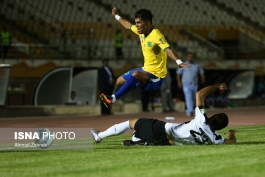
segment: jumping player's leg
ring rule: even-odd
[[[148,74],[146,73],[148,72],[135,71],[132,75],[135,79],[136,77],[136,79],[141,87],[143,87],[148,83],[150,78]]]
[[[150,77],[149,76],[147,72],[142,71],[141,72],[139,68],[135,70],[132,70],[124,74],[117,79],[116,85],[121,86],[119,90],[111,96],[108,96],[103,94],[102,93],[101,98],[106,106],[108,107],[123,95],[127,93],[131,90],[138,86],[143,87],[148,83]]]
[[[139,85],[144,86],[146,83],[147,85],[147,83],[149,79],[150,78],[146,72],[138,71],[134,71],[132,74],[133,77],[138,81]],[[117,79],[116,84],[118,86],[119,86],[123,85],[126,81],[123,76],[121,76]]]
[[[118,91],[112,95],[113,101],[114,102],[123,95],[127,93],[134,88],[135,88],[137,83],[142,87],[143,87],[148,83],[149,79],[149,75],[145,72],[138,71],[134,71],[131,75],[127,76],[126,77],[126,81],[123,77],[123,76],[117,80],[116,85],[122,85]]]
[[[130,120],[117,124],[116,124],[110,127],[106,130],[102,132],[97,131],[93,129],[90,130],[90,131],[94,138],[95,142],[99,143],[102,140],[107,137],[112,136],[116,136],[124,133],[130,129],[134,129],[134,126],[136,122],[138,119],[132,119],[134,120]]]
[[[121,75],[120,78],[119,76],[116,82],[116,85],[119,86],[123,85],[126,81]]]

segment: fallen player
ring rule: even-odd
[[[112,126],[106,130],[102,132],[92,129],[90,131],[93,136],[96,143],[100,143],[103,139],[108,137],[122,134],[128,130],[131,129],[135,130],[132,140],[126,140],[122,143],[125,145],[149,145],[147,144],[156,145],[199,145],[203,144],[207,145],[216,144],[236,144],[236,138],[235,136],[236,130],[229,130],[226,134],[229,138],[225,138],[217,133],[216,131],[225,128],[228,124],[229,120],[227,115],[224,113],[215,114],[209,118],[206,112],[204,106],[204,100],[207,95],[218,90],[222,91],[222,92],[227,90],[227,86],[223,83],[219,83],[205,87],[196,93],[196,99],[195,118],[188,122],[184,122],[179,124],[173,123],[169,123],[161,121],[156,119],[152,119],[142,118],[130,120]]]

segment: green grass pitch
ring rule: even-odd
[[[142,176],[146,177],[177,176],[185,177],[189,176],[194,177],[216,177],[220,176],[231,177],[260,177],[265,176],[265,125],[255,126],[234,127],[238,130],[237,137],[238,144],[234,145],[189,146],[148,146],[126,147],[121,145],[122,140],[126,139],[130,139],[130,135],[125,135],[107,138],[99,144],[94,144],[93,150],[71,151],[46,151],[24,152],[0,152],[0,176],[3,177],[30,177],[40,176],[55,177],[59,176],[76,177],[87,177],[92,176],[101,177],[113,177]],[[218,132],[222,134],[228,130],[228,127],[224,130]]]

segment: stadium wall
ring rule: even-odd
[[[7,105],[31,105],[32,101],[33,93],[37,83],[42,76],[49,71],[57,67],[62,66],[75,66],[94,67],[96,68],[101,66],[101,60],[88,61],[68,60],[62,60],[46,62],[48,60],[26,61],[12,64],[12,60],[8,60],[4,62],[12,65],[11,75],[8,93],[7,98]],[[255,76],[265,76],[265,60],[251,60],[229,61],[225,60],[219,61],[213,60],[211,61],[197,61],[197,63],[205,69],[209,69],[217,71],[221,69],[237,70],[241,69],[254,70],[255,72]],[[110,66],[114,69],[114,73],[116,77],[120,76],[123,73],[133,68],[142,66],[142,61],[140,60],[131,61],[125,60],[117,62],[114,60],[110,60]],[[168,59],[168,65],[169,69],[173,70],[177,69],[177,65],[172,61]]]

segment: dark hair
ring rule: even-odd
[[[142,10],[138,10],[135,14],[135,18],[140,18],[144,21],[150,21],[151,25],[152,23],[152,14],[150,10],[144,9],[140,9]]]
[[[102,63],[110,61],[108,59],[104,58],[103,60],[102,58]]]
[[[219,114],[215,114],[213,117],[213,121],[215,130],[220,130],[224,128],[228,125],[229,120],[227,115],[224,113],[217,113]]]
[[[193,52],[189,52],[185,54],[187,55],[185,56],[192,55],[195,57],[195,54]]]

